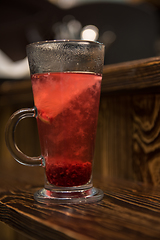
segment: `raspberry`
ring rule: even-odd
[[[73,163],[71,162],[56,163],[49,165],[46,166],[46,172],[47,178],[50,184],[52,184],[58,186],[70,187],[77,186],[85,184],[90,180],[92,169],[91,164],[90,162],[86,162],[74,161]]]

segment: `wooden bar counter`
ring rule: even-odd
[[[15,229],[28,239],[107,239],[111,240],[128,239],[142,239],[149,240],[160,239],[160,57],[145,59],[119,64],[105,66],[102,83],[102,92],[101,96],[94,165],[94,173],[93,178],[94,186],[101,188],[104,192],[104,197],[102,201],[93,204],[65,205],[46,205],[37,203],[33,198],[33,193],[38,189],[43,187],[43,183],[44,174],[43,169],[39,167],[29,167],[23,166],[18,163],[12,158],[5,145],[4,136],[5,126],[8,119],[13,112],[21,108],[33,106],[33,99],[30,80],[12,81],[2,81],[0,85],[0,103],[1,115],[0,122],[1,126],[0,131],[0,160],[0,221]],[[21,121],[18,127],[16,137],[19,148],[27,154],[33,156],[39,155],[40,151],[35,118]],[[0,239],[6,239],[2,237],[3,226],[0,230]]]
[[[143,184],[133,183],[125,181],[119,181],[111,179],[98,180],[94,185],[100,187],[104,192],[104,199],[97,203],[92,204],[68,205],[46,205],[36,203],[33,198],[33,193],[41,186],[35,185],[31,182],[27,184],[18,180],[16,181],[10,176],[12,178],[6,178],[7,172],[3,176],[1,173],[0,182],[0,220],[8,224],[29,237],[35,239],[80,239],[84,240],[95,239],[106,239],[117,240],[121,239],[140,240],[144,239],[149,240],[160,239],[160,188],[146,186]]]

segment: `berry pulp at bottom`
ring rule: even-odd
[[[35,74],[31,76],[35,106],[37,107],[38,113],[37,122],[42,155],[45,157],[46,165],[46,176],[49,183],[58,186],[71,187],[86,184],[91,179],[92,171],[92,162],[93,158],[96,132],[98,115],[101,83],[102,76],[91,73],[79,72],[66,72],[62,73],[49,73]]]

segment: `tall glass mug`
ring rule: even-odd
[[[96,42],[76,40],[63,40],[55,41],[46,41],[34,43],[27,46],[27,54],[29,62],[35,107],[19,110],[12,115],[9,120],[6,127],[6,144],[12,155],[19,163],[31,166],[42,166],[45,170],[45,187],[34,194],[34,198],[39,202],[46,203],[85,203],[98,201],[103,198],[103,192],[99,189],[93,187],[92,181],[93,159],[99,107],[102,73],[104,58],[104,45],[100,43]],[[19,121],[27,117],[33,117],[37,119],[38,130],[42,155],[37,157],[30,157],[24,154],[18,147],[15,141],[15,131]]]

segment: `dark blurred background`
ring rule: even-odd
[[[24,78],[28,76],[29,71],[27,67],[26,50],[26,45],[32,42],[44,40],[59,39],[86,39],[99,41],[104,43],[106,47],[105,64],[110,64],[145,58],[156,56],[160,55],[160,21],[159,16],[160,4],[158,0],[154,1],[129,0],[127,1],[88,0],[49,0],[51,1],[43,0],[1,0],[0,5],[0,78]],[[12,70],[8,72],[9,68]],[[19,70],[21,73],[17,74]]]

